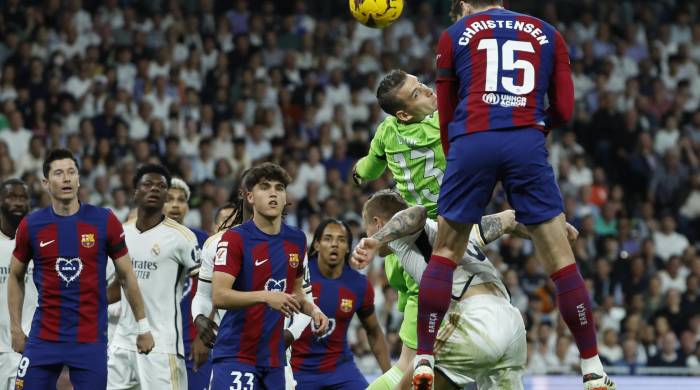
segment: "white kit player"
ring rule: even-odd
[[[473,228],[463,257],[454,273],[451,306],[439,330],[435,346],[437,371],[435,389],[459,389],[475,381],[479,389],[523,389],[522,375],[525,368],[527,351],[525,329],[521,314],[510,302],[510,297],[496,269],[480,249],[506,232],[523,235],[524,229],[515,221],[513,211],[508,211],[482,218],[483,233],[478,224]],[[370,237],[360,241],[353,254],[352,263],[359,268],[365,268],[378,252],[385,256],[387,248],[398,256],[403,267],[418,283],[426,267],[437,232],[437,223],[426,218],[426,210],[421,206],[407,207],[405,201],[394,191],[380,191],[372,196],[365,204],[363,212],[364,227]],[[575,235],[576,231],[571,226],[568,233]]]
[[[199,265],[200,253],[195,235],[186,227],[165,216],[162,211],[171,179],[168,170],[160,165],[148,164],[139,168],[134,178],[134,199],[137,210],[137,218],[124,224],[125,240],[131,256],[134,270],[144,299],[148,322],[135,321],[131,311],[123,307],[114,337],[109,348],[108,375],[108,389],[142,389],[146,390],[175,389],[187,390],[187,377],[182,336],[182,315],[180,308],[184,284],[189,271]],[[143,328],[150,329],[154,337],[155,347],[148,355],[139,354],[134,347],[137,334],[142,332]]]
[[[20,222],[29,211],[29,193],[25,184],[17,179],[10,179],[0,184],[0,390],[14,389],[16,373],[22,355],[13,350],[10,319],[8,311],[7,292],[7,281],[9,274],[11,256],[15,246],[15,233]],[[25,335],[29,333],[38,298],[37,289],[31,280],[33,273],[33,262],[28,264],[28,268],[25,278],[25,289],[24,302],[22,306],[22,329]]]

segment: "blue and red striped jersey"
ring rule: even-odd
[[[293,343],[291,364],[294,371],[302,371],[322,373],[333,372],[337,366],[353,360],[353,355],[347,341],[347,332],[351,321],[356,312],[362,319],[374,313],[374,291],[372,285],[365,276],[345,264],[341,276],[337,279],[328,279],[320,273],[317,259],[313,259],[308,262],[312,287],[312,293],[320,309],[329,319],[329,331],[320,338],[314,335],[310,326],[306,328],[298,340]]]
[[[482,131],[524,127],[536,127],[542,129],[560,125],[568,121],[573,110],[573,85],[567,46],[562,36],[553,26],[537,18],[500,8],[496,8],[464,17],[444,31],[439,40],[437,59],[437,93],[443,143],[444,147],[457,136]]]
[[[183,290],[183,297],[180,304],[182,316],[183,330],[183,342],[185,355],[186,359],[189,359],[192,340],[196,337],[197,331],[194,325],[191,310],[192,301],[196,293],[198,282],[198,275],[187,277]],[[207,240],[208,234],[203,230],[195,228],[189,228],[196,236],[199,248],[201,250],[205,241]]]
[[[26,263],[31,260],[35,263],[33,279],[38,291],[38,304],[33,320],[29,337],[50,341],[71,342],[107,342],[107,311],[106,276],[107,258],[116,259],[128,254],[121,223],[110,210],[82,203],[79,212],[70,216],[58,216],[51,207],[34,212],[23,219],[18,228],[16,238],[16,246],[13,254],[18,260]]]
[[[263,232],[250,220],[227,231],[218,243],[214,265],[214,272],[224,272],[236,278],[232,288],[241,291],[278,291],[292,294],[297,279],[303,277],[303,261],[306,251],[306,238],[303,232],[282,223],[280,234],[270,235]],[[232,359],[242,363],[263,367],[280,367],[285,365],[285,360],[283,331],[284,317],[281,312],[271,309],[265,304],[258,304],[247,308],[226,311],[220,323],[216,343],[213,349],[213,360]]]

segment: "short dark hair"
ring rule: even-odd
[[[461,19],[461,9],[460,2],[468,3],[476,7],[482,7],[492,5],[503,6],[503,0],[452,0],[449,14],[452,21],[456,21]]]
[[[396,112],[404,108],[404,102],[396,97],[397,90],[403,85],[407,78],[407,73],[399,69],[393,69],[380,82],[377,91],[376,96],[379,104],[383,111],[390,115],[396,115]]]
[[[280,166],[276,164],[268,162],[266,162],[251,168],[245,175],[243,181],[244,189],[247,191],[251,191],[255,185],[264,180],[273,180],[282,183],[286,188],[291,182],[291,178],[287,172]]]
[[[387,220],[391,218],[395,214],[400,211],[408,208],[408,204],[400,195],[400,194],[393,190],[385,189],[387,190],[381,190],[373,194],[366,202],[363,209],[363,214],[370,217],[375,216],[381,217]]]
[[[75,164],[77,169],[79,169],[79,165],[77,160],[74,156],[72,152],[67,149],[61,148],[51,150],[46,157],[43,163],[42,169],[44,177],[47,178],[50,170],[51,163],[58,160],[71,159]]]
[[[21,180],[17,178],[10,178],[0,183],[0,196],[4,196],[5,195],[5,191],[7,187],[16,186],[21,186],[26,187],[26,184]]]
[[[170,172],[164,165],[158,164],[149,163],[140,166],[137,170],[133,178],[132,184],[134,188],[138,187],[138,184],[143,176],[150,173],[158,174],[163,176],[166,180],[168,187],[172,186],[171,185],[171,181],[172,177]]]
[[[339,225],[344,228],[347,238],[348,248],[352,250],[352,240],[353,242],[352,232],[347,222],[343,220],[335,219],[324,219],[318,226],[314,232],[312,241],[310,245],[309,250],[308,258],[318,258],[318,253],[314,247],[315,243],[320,241],[325,229],[329,225]],[[349,250],[345,257],[346,263],[349,259],[350,255],[350,251]]]

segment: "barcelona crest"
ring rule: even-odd
[[[95,236],[92,232],[88,234],[82,234],[81,237],[81,245],[86,248],[92,248],[95,244]]]
[[[297,253],[290,253],[289,256],[289,265],[293,268],[297,268],[299,264],[299,254]]]
[[[342,312],[348,313],[352,311],[353,307],[353,300],[351,299],[341,299],[340,308]]]

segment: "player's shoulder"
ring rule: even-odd
[[[398,131],[398,125],[399,123],[397,118],[393,115],[389,115],[382,120],[377,127],[376,131],[373,138],[383,138],[392,133]]]
[[[175,233],[177,238],[191,242],[197,243],[197,237],[190,229],[174,220],[166,216],[163,222],[163,227]]]
[[[210,247],[210,246],[218,244],[218,243],[226,232],[227,232],[227,230],[223,230],[223,231],[218,232],[211,236],[206,239],[203,245],[204,248]]]
[[[367,276],[358,271],[354,269],[346,262],[344,266],[343,273],[343,277],[354,285],[361,289],[365,288],[368,281]]]
[[[302,230],[287,224],[282,224],[283,230],[284,239],[293,240],[291,241],[297,242],[305,246],[306,244],[306,235]]]

